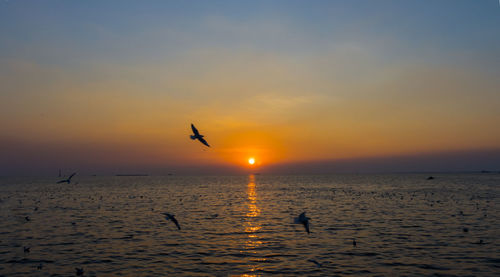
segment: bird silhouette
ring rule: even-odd
[[[295,218],[295,219],[294,223],[299,224],[303,224],[308,234],[310,233],[309,226],[309,218],[305,216],[305,212],[302,213],[298,216],[300,217]]]
[[[191,124],[191,127],[194,135],[192,135],[189,137],[193,140],[194,140],[198,139],[200,142],[208,147],[210,147],[210,146],[207,142],[203,137],[205,136],[203,134],[202,136],[193,124]]]
[[[65,183],[70,184],[70,182],[73,176],[76,175],[76,172],[72,174],[68,177],[68,179],[58,181],[57,184],[61,183]]]
[[[322,265],[320,263],[313,259],[311,259],[307,260],[313,263],[318,267],[321,267]]]
[[[162,214],[166,216],[166,220],[170,220],[176,225],[179,230],[181,230],[181,228],[177,220],[174,215],[168,213],[164,213]]]
[[[84,272],[83,268],[75,268],[76,274],[77,276],[81,276],[85,273]]]

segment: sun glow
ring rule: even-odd
[[[253,158],[249,158],[248,161],[249,164],[252,165],[255,163],[255,159]]]

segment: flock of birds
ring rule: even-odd
[[[309,225],[310,218],[306,216],[306,212],[302,212],[298,217],[294,218],[293,223],[303,225],[305,232],[310,233],[310,223]],[[194,134],[190,136],[191,139],[200,141],[204,146],[211,147],[208,143],[193,124],[191,124],[191,128]],[[171,221],[176,226],[178,230],[182,230],[179,222],[176,218],[174,214],[168,213],[162,213],[167,221]],[[401,201],[404,197],[402,195],[398,196],[394,194],[381,194],[377,197],[391,199],[400,197]],[[71,184],[72,178],[78,173],[74,172],[68,178],[55,182],[58,184],[64,183]],[[80,276],[84,275],[84,268],[75,268],[75,272],[76,276]],[[313,263],[320,268],[322,265],[315,260],[311,259],[307,260]],[[24,253],[30,253],[30,247],[23,246]],[[352,242],[352,246],[356,248],[357,242],[353,237]],[[43,264],[39,264],[36,268],[40,270],[43,269]],[[29,216],[26,216],[25,218],[26,222],[31,220]],[[463,232],[468,232],[468,228],[463,227]],[[429,180],[433,180],[435,177],[431,176],[426,179]],[[481,240],[476,244],[484,244],[483,240]],[[415,193],[412,194],[411,200],[415,197]],[[37,211],[39,207],[35,207],[34,211]],[[460,211],[460,215],[464,215],[462,211]],[[429,205],[433,206],[434,202]],[[426,198],[428,193],[425,193]],[[344,193],[348,193],[346,190]],[[360,194],[358,191],[358,197]],[[74,221],[72,224],[75,225]],[[476,206],[477,210],[479,208]],[[436,202],[439,203],[439,200]],[[373,197],[375,198],[375,194]]]
[[[453,194],[449,194],[446,200],[437,196],[432,192],[423,191],[403,192],[364,191],[355,190],[347,188],[348,189],[336,189],[330,190],[330,196],[335,195],[349,199],[360,199],[362,196],[365,200],[374,199],[385,199],[387,203],[392,203],[397,205],[405,203],[410,204],[415,201],[425,204],[430,208],[436,204],[443,207],[448,206],[453,203],[458,207],[468,203],[469,205],[484,196],[473,195],[469,198],[458,198]],[[305,212],[294,218],[294,223],[303,225],[306,232],[310,234],[310,221]],[[179,231],[181,227],[175,216],[169,213],[162,213],[167,221],[171,221]],[[472,215],[471,211],[459,211],[451,215],[453,217],[466,217]],[[84,268],[74,268],[76,276],[84,275]],[[476,201],[475,210],[486,212],[487,206],[481,208]],[[324,265],[313,259],[306,260],[312,263],[319,267],[323,267]],[[299,189],[300,193],[307,193],[311,189],[304,187]],[[29,254],[31,249],[27,246],[23,246],[23,250],[25,254]],[[487,243],[482,239],[477,242],[472,242],[473,244],[482,245]],[[39,264],[36,268],[41,271],[44,267],[44,264]],[[353,237],[352,242],[352,246],[356,248],[357,242]],[[470,228],[464,227],[462,232],[468,233]],[[193,196],[192,201],[197,202],[198,196]],[[31,221],[30,216],[25,216],[25,221]],[[102,200],[104,197],[96,195],[96,199]],[[94,200],[94,197],[89,196],[89,199]],[[137,197],[135,196],[129,196],[131,199]],[[489,204],[488,199],[484,203]],[[35,206],[34,211],[39,209]],[[211,217],[219,216],[216,214]],[[138,197],[143,198],[143,196],[136,196]],[[485,218],[487,213],[484,213]],[[72,222],[73,226],[76,223]],[[54,196],[48,196],[51,198]]]
[[[201,134],[195,126],[191,123],[191,127],[193,134],[189,136],[193,140],[197,140],[207,147],[211,147],[208,143],[204,138],[205,136]],[[301,224],[304,226],[305,230],[309,235],[310,229],[309,222],[310,218],[306,217],[305,212],[302,212],[298,217],[294,219],[294,224]],[[180,224],[173,214],[167,213],[162,213],[167,221],[171,221],[174,223],[178,230],[181,230]],[[55,182],[58,184],[65,183],[70,184],[72,179],[78,172],[73,172],[68,178]],[[75,268],[75,272],[76,276],[81,276],[85,273],[83,268]],[[24,247],[24,253],[30,253],[30,247]],[[314,260],[308,260],[316,264],[320,268],[321,264]],[[43,269],[43,264],[39,264],[36,268],[40,270]],[[25,217],[25,221],[30,221],[29,215]],[[353,245],[356,246],[355,240],[353,240]],[[36,206],[35,211],[39,209]],[[72,224],[74,225],[74,221]]]
[[[204,135],[201,135],[195,126],[191,123],[191,128],[193,132],[193,135],[190,135],[190,139],[199,141],[207,147],[211,147],[204,138]],[[165,217],[165,219],[173,222],[180,231],[181,229],[180,224],[173,214],[166,213],[162,213]],[[70,184],[72,179],[78,172],[74,172],[68,178],[55,182],[58,184],[65,183]],[[75,272],[76,276],[81,276],[85,273],[83,268],[75,268]],[[30,253],[30,247],[23,247],[24,253]],[[307,217],[304,222],[300,222],[306,226],[309,233]],[[43,269],[43,264],[39,264],[36,268],[40,270]],[[25,221],[30,221],[29,215],[25,217]],[[37,206],[34,211],[38,210]],[[74,225],[74,221],[72,224]]]

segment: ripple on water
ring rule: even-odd
[[[500,218],[499,191],[500,175],[436,174],[436,182],[428,183],[424,174],[362,175],[309,176],[169,177],[81,177],[79,185],[61,186],[47,180],[16,179],[15,183],[0,178],[0,275],[11,276],[74,276],[74,267],[84,267],[86,274],[93,276],[142,276],[273,275],[333,276],[337,275],[396,276],[496,276],[499,269],[498,249]],[[305,232],[303,226],[291,224],[293,219],[304,210],[311,219],[311,235]],[[161,212],[174,212],[182,227],[180,231],[162,217]],[[23,253],[23,246],[31,247],[30,253]],[[41,271],[35,268],[40,264],[45,265]],[[321,266],[311,263],[309,259],[317,261]],[[351,244],[355,237],[357,246]]]

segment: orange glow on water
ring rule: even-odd
[[[259,217],[261,211],[257,205],[258,198],[256,188],[255,177],[253,174],[249,176],[249,180],[247,186],[247,199],[248,211],[246,214],[246,221],[244,226],[247,237],[244,242],[245,250],[244,252],[252,253],[256,253],[255,249],[262,246],[264,243],[260,238],[258,233],[262,227],[259,222],[257,217]],[[256,266],[251,266],[250,271],[254,271],[260,269]],[[264,257],[263,261],[267,260]]]

